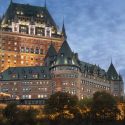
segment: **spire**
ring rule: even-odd
[[[67,37],[65,27],[64,20],[63,18],[63,22],[62,31],[62,35],[65,40],[67,39]]]
[[[11,0],[10,3],[11,5],[13,2],[13,0]]]
[[[44,7],[47,8],[47,4],[46,0],[45,0]]]

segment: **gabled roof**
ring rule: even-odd
[[[0,74],[0,80],[2,81],[6,81],[11,80],[9,81],[20,80],[38,80],[42,79],[40,80],[44,79],[42,80],[50,79],[50,76],[49,67],[41,66],[31,66],[29,67],[11,67],[6,70]]]
[[[51,44],[48,50],[45,58],[48,57],[53,57],[53,56],[57,55],[57,53],[55,48],[52,43]]]
[[[17,14],[18,16],[17,11],[19,11],[23,12],[23,15],[20,16],[24,16],[29,17],[32,18],[30,17],[38,18],[37,15],[37,14],[41,14],[45,17],[43,17],[45,24],[47,19],[50,23],[52,25],[56,28],[57,28],[56,24],[53,19],[46,7],[35,6],[27,4],[23,4],[15,3],[11,2],[6,12],[2,23],[4,24],[9,23],[6,21],[10,20],[10,21],[14,20],[14,18]]]
[[[66,56],[70,56],[71,58],[72,54],[72,51],[67,41],[65,40],[62,45],[58,53],[58,55],[64,54],[62,55]]]
[[[111,79],[115,79],[113,80],[118,79],[118,74],[112,62],[111,63],[107,72],[107,74],[110,80]]]

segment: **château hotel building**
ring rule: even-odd
[[[29,5],[30,4],[23,4],[15,3],[11,1],[9,6],[5,14],[1,19],[0,44],[0,91],[5,93],[10,94],[11,98],[29,99],[48,98],[52,94],[58,91],[67,92],[78,96],[79,99],[83,99],[85,97],[92,97],[96,91],[105,91],[114,95],[115,96],[123,96],[123,91],[124,85],[122,77],[120,74],[118,74],[112,62],[111,63],[107,71],[96,65],[90,64],[79,59],[78,54],[73,52],[70,47],[67,41],[67,37],[64,24],[63,23],[62,31],[59,30],[55,22],[49,12],[46,6],[42,7]]]

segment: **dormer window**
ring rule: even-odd
[[[37,79],[38,78],[38,74],[33,74],[33,78]]]
[[[18,75],[14,74],[13,73],[12,78],[16,78],[17,76]]]
[[[27,77],[27,75],[24,75],[24,79],[28,78]]]
[[[37,17],[40,17],[39,13],[38,15],[37,13]]]
[[[24,14],[21,10],[21,15],[23,15]]]
[[[71,58],[68,58],[68,64],[72,64],[72,62]]]
[[[61,53],[61,57],[64,57],[64,53]]]
[[[43,16],[43,14],[40,14],[41,19]]]
[[[43,77],[46,78],[48,76],[44,74]]]
[[[46,27],[45,34],[45,36],[50,37],[51,37],[51,28],[50,27]]]
[[[18,11],[15,13],[20,14],[20,12]]]

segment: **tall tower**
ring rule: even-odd
[[[111,93],[115,96],[119,96],[117,97],[123,96],[124,87],[123,83],[123,79],[122,79],[121,75],[118,74],[112,62],[111,63],[107,72],[108,78],[110,82],[111,88]]]
[[[0,72],[8,68],[9,67],[15,67],[20,66],[18,67],[31,66],[38,66],[43,65],[44,59],[44,58],[51,43],[51,41],[53,41],[53,45],[55,48],[57,52],[62,44],[63,38],[61,33],[57,27],[57,26],[54,20],[50,14],[46,6],[46,5],[43,7],[30,5],[28,4],[23,4],[15,3],[11,0],[10,4],[6,12],[1,21],[1,29],[0,34],[2,34],[1,37],[1,45],[2,47],[0,52],[1,62],[0,68]]]

